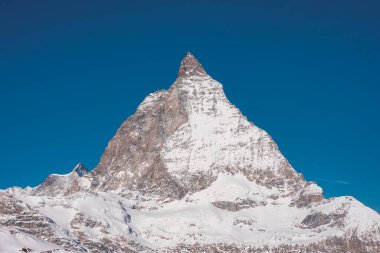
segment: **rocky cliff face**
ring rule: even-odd
[[[351,197],[324,199],[322,189],[313,182],[307,182],[302,175],[296,172],[280,152],[277,145],[267,133],[247,120],[238,109],[229,102],[224,93],[222,85],[210,77],[192,54],[188,53],[181,63],[177,79],[168,90],[162,90],[149,95],[139,106],[134,114],[123,123],[109,143],[97,167],[91,173],[80,164],[68,175],[50,175],[40,186],[25,189],[13,188],[0,192],[1,203],[9,203],[0,205],[0,223],[8,230],[1,230],[0,236],[9,238],[11,230],[14,236],[28,234],[33,237],[32,241],[42,240],[58,251],[64,249],[76,252],[294,252],[380,252],[380,215]],[[14,247],[30,247],[24,240]]]
[[[242,173],[251,180],[259,184],[280,189],[279,195],[294,195],[305,186],[305,181],[302,176],[295,172],[286,159],[281,154],[277,146],[266,132],[256,127],[245,118],[238,109],[229,102],[224,93],[222,85],[207,75],[200,63],[189,53],[182,61],[177,79],[168,91],[159,91],[148,96],[137,109],[136,113],[125,121],[109,144],[99,164],[94,172],[94,180],[92,186],[95,190],[107,191],[111,190],[118,191],[125,189],[155,194],[162,199],[181,199],[188,193],[192,193],[206,188],[214,181],[219,173]]]

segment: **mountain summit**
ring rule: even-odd
[[[167,200],[181,199],[187,194],[193,193],[206,188],[217,178],[220,173],[242,173],[253,181],[253,176],[257,182],[279,188],[278,195],[294,194],[304,187],[306,183],[302,176],[294,171],[288,162],[281,154],[277,146],[266,132],[258,128],[248,121],[235,106],[230,103],[224,93],[222,85],[207,75],[199,62],[189,52],[180,64],[179,77],[167,91],[159,91],[149,95],[140,105],[135,113],[124,122],[108,145],[99,164],[94,171],[95,176],[92,184],[93,190],[110,191],[137,190],[158,199]]]
[[[72,252],[272,252],[276,253],[295,252],[325,252],[338,253],[380,252],[380,215],[351,197],[324,198],[322,189],[314,182],[309,182],[291,166],[269,134],[248,120],[227,98],[220,83],[209,76],[194,56],[188,53],[181,63],[177,80],[166,90],[161,90],[148,95],[138,107],[135,113],[124,121],[108,144],[97,166],[89,173],[82,164],[77,165],[71,173],[64,175],[51,175],[39,186],[24,189],[12,188],[0,192],[0,242],[12,238],[12,245],[8,247],[0,243],[0,251],[17,252],[23,248],[37,251]]]
[[[189,52],[188,52],[184,59],[182,61],[179,69],[178,76],[183,78],[184,77],[192,75],[202,74],[205,75],[206,73],[202,66],[196,58]]]

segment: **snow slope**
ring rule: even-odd
[[[49,251],[58,253],[69,252],[75,252],[73,251],[69,251],[62,248],[52,243],[42,240],[31,235],[8,227],[0,227],[0,252],[5,253],[17,253],[29,250],[36,253],[41,252],[45,252]]]
[[[177,79],[169,89],[152,93],[140,104],[135,113],[124,122],[110,141],[96,168],[90,173],[81,163],[66,175],[51,175],[38,187],[22,189],[14,187],[0,192],[0,241],[9,243],[0,246],[0,252],[11,252],[23,246],[39,251],[55,249],[59,250],[66,249],[71,252],[300,252],[352,252],[380,252],[380,217],[378,213],[365,206],[352,197],[324,198],[322,189],[314,182],[307,182],[290,164],[282,154],[270,135],[247,120],[237,108],[228,101],[221,84],[210,77],[193,55],[189,54],[182,61]]]

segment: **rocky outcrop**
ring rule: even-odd
[[[239,198],[234,201],[217,201],[210,203],[212,204],[216,207],[220,209],[226,210],[234,212],[242,210],[242,209],[251,208],[258,206],[259,204],[254,201],[255,200],[249,199],[239,199]],[[261,205],[265,205],[265,203],[260,203]]]
[[[316,228],[325,225],[330,224],[333,226],[337,226],[342,225],[342,221],[344,217],[344,214],[340,214],[332,213],[326,214],[319,212],[315,213],[314,213],[307,216],[306,217],[302,222],[305,228]],[[332,223],[333,223],[335,224],[331,224]]]
[[[322,189],[313,182],[308,182],[305,186],[301,191],[298,197],[295,201],[295,204],[299,207],[305,207],[311,205],[312,203],[316,203],[321,202],[324,198]]]
[[[69,174],[64,175],[54,174],[49,175],[47,179],[40,185],[34,188],[29,190],[29,194],[37,196],[48,196],[52,197],[63,196],[67,196],[88,188],[90,181],[85,176],[89,174],[89,170],[81,163],[77,164]]]
[[[207,75],[207,74],[200,63],[199,62],[189,51],[186,56],[182,61],[178,72],[178,78],[184,78],[192,76],[201,75]]]

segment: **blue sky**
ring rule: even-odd
[[[136,108],[146,95],[159,89],[168,88],[175,79],[180,61],[187,51],[191,51],[202,63],[208,73],[223,84],[228,98],[253,122],[270,133],[294,168],[323,187],[327,196],[351,195],[380,212],[379,184],[380,170],[378,159],[380,136],[379,101],[380,39],[380,3],[376,1],[249,1],[97,1],[18,1],[2,0],[0,4],[0,123],[1,143],[0,148],[1,168],[0,187],[37,185],[51,173],[68,173],[79,161],[91,168],[95,167],[108,142],[119,126]]]

